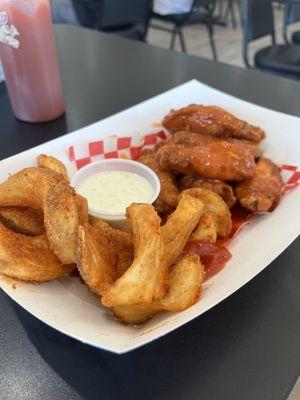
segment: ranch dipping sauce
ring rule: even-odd
[[[125,213],[127,207],[134,203],[150,203],[154,193],[154,189],[148,180],[140,175],[132,172],[115,170],[113,171],[104,171],[87,177],[79,186],[77,190],[79,194],[85,197],[88,201],[89,207],[95,210],[110,213]]]

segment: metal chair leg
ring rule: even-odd
[[[214,61],[218,61],[218,58],[215,43],[214,37],[214,33],[213,26],[211,22],[207,22],[206,25],[208,33],[210,44],[212,52],[213,58]]]
[[[237,0],[238,15],[239,17],[240,22],[240,26],[243,27],[243,15],[242,4],[242,0]]]
[[[182,28],[179,28],[178,31],[181,47],[183,53],[186,53],[186,46],[183,34]]]
[[[229,14],[231,17],[231,21],[233,29],[235,29],[237,28],[237,24],[235,12],[234,5],[234,0],[227,0],[227,4],[226,11],[225,10],[224,18],[225,20],[229,19]]]
[[[171,34],[171,38],[170,47],[171,50],[174,50],[175,46],[176,37],[178,32],[178,30],[176,26],[175,26]]]
[[[236,17],[235,8],[234,0],[231,0],[231,17],[232,25],[233,29],[237,29],[237,21]]]

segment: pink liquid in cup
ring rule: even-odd
[[[64,104],[57,58],[52,29],[50,5],[48,0],[0,0],[0,57],[3,67],[7,87],[14,115],[21,120],[31,122],[43,122],[53,120],[64,113]],[[2,42],[1,39],[1,28],[2,30]]]

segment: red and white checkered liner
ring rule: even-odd
[[[137,135],[129,137],[123,137],[111,136],[103,140],[94,141],[83,145],[81,144],[75,146],[73,145],[69,147],[69,158],[72,163],[73,161],[77,170],[92,162],[103,159],[116,158],[125,158],[134,160],[140,157],[144,148],[151,148],[159,142],[167,137],[167,135],[162,129],[160,131],[145,135]],[[282,175],[285,183],[284,192],[285,194],[300,185],[300,170],[295,166],[282,164],[281,167]]]
[[[280,168],[281,168],[282,175],[285,183],[284,192],[285,193],[287,193],[300,185],[300,170],[298,170],[298,167],[289,165],[282,164]]]
[[[166,133],[162,130],[146,135],[138,135],[130,137],[124,137],[110,136],[104,140],[100,140],[88,143],[84,145],[80,144],[76,146],[69,146],[69,157],[70,161],[74,162],[77,169],[79,169],[92,162],[103,159],[116,158],[126,158],[135,160],[142,155],[142,150],[146,148],[151,148],[159,142],[167,137]]]

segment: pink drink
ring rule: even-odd
[[[64,113],[64,104],[59,71],[53,36],[49,0],[0,0],[0,58],[2,62],[6,82],[13,111],[16,117],[22,120],[30,122],[42,122],[52,120]]]

